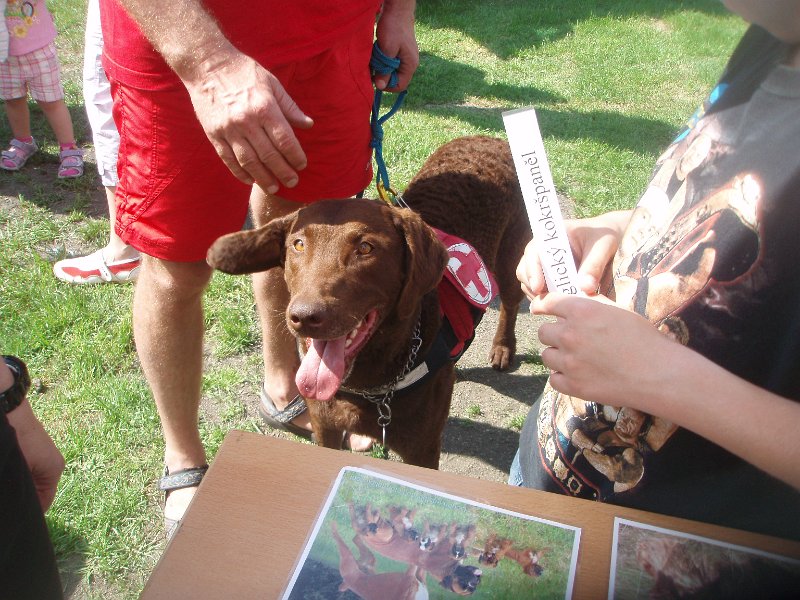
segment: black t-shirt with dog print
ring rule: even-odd
[[[760,28],[750,27],[734,53],[721,80],[697,114],[657,162],[651,182],[635,208],[614,263],[613,289],[609,293],[621,305],[646,317],[664,332],[749,382],[800,402],[800,70],[782,65],[788,48]],[[623,407],[606,406],[559,394],[548,386],[529,414],[520,441],[520,465],[526,486],[800,540],[800,493],[706,440],[667,421]],[[779,445],[786,441],[778,438],[770,441]]]

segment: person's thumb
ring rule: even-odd
[[[604,273],[612,258],[615,250],[613,245],[608,241],[602,239],[593,245],[582,261],[578,270],[579,288],[588,295],[596,294]]]
[[[280,109],[284,116],[291,126],[303,129],[308,129],[312,127],[314,123],[313,119],[303,112],[289,95],[285,93],[278,96],[278,102]]]

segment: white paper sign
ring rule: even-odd
[[[502,112],[503,119],[528,215],[548,290],[571,294],[578,294],[577,272],[564,225],[561,211],[546,155],[535,111],[532,107]]]

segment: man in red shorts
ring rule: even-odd
[[[420,60],[414,34],[414,0],[311,0],[283,3],[264,0],[234,5],[218,0],[188,0],[166,3],[149,0],[101,0],[105,68],[112,85],[115,119],[121,135],[118,169],[116,232],[143,255],[142,270],[136,286],[133,311],[134,333],[139,357],[159,410],[165,441],[166,474],[160,485],[168,494],[164,512],[168,529],[181,518],[205,470],[206,459],[197,424],[203,357],[203,295],[212,273],[205,261],[206,250],[217,237],[242,228],[250,201],[256,226],[320,198],[352,196],[367,187],[372,176],[369,120],[373,80],[378,89],[387,89],[388,76],[371,76],[368,67],[374,38],[386,55],[400,57],[399,82],[388,91],[405,90]],[[310,426],[293,380],[299,359],[282,317],[288,299],[284,282],[277,274],[261,274],[252,279],[263,330],[265,373],[261,412],[271,421],[300,434]]]

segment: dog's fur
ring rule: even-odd
[[[407,530],[414,527],[413,521],[403,522],[402,518],[415,512],[402,507],[391,507],[390,515],[402,515],[395,526],[388,525],[392,520],[383,519],[384,525],[376,531],[364,529],[359,518],[363,510],[350,505],[351,524],[355,533],[353,541],[359,551],[359,556],[356,562],[362,572],[371,573],[375,570],[375,553],[410,566],[429,574],[443,587],[459,595],[472,595],[480,583],[482,572],[478,567],[463,564],[466,554],[462,547],[470,544],[475,536],[476,528],[474,524],[460,525],[454,522],[448,525],[442,524],[434,528],[444,533],[447,537],[429,549],[422,548],[417,539],[411,539],[407,534]]]
[[[500,561],[513,546],[513,541],[506,538],[501,538],[495,534],[491,534],[485,543],[483,551],[479,554],[478,559],[479,563],[491,568],[496,568]]]
[[[800,566],[793,562],[774,560],[758,555],[731,551],[727,548],[703,543],[698,541],[664,537],[640,540],[635,551],[640,566],[654,579],[649,598],[658,599],[683,598],[734,599],[767,598],[772,599],[797,598],[800,590]]]
[[[494,569],[504,557],[519,564],[525,574],[531,577],[540,577],[545,570],[540,561],[549,548],[537,549],[530,547],[523,549],[514,548],[512,540],[492,534],[486,541],[483,551],[478,556],[478,563]]]
[[[368,399],[337,396],[339,383],[352,390],[367,391],[385,386],[401,375],[408,362],[414,329],[418,322],[422,340],[418,356],[424,356],[435,339],[441,323],[437,287],[449,258],[431,226],[468,241],[476,248],[498,283],[501,301],[499,321],[489,358],[494,369],[508,369],[515,354],[514,324],[523,294],[514,272],[531,234],[508,143],[481,135],[454,140],[435,151],[402,195],[410,210],[390,207],[382,202],[353,199],[327,200],[308,205],[259,229],[222,236],[208,252],[208,264],[231,274],[251,273],[283,266],[290,299],[286,312],[287,326],[317,362],[298,373],[298,386],[307,403],[316,439],[325,447],[340,448],[344,431],[383,439],[376,408]],[[448,362],[423,384],[391,402],[391,422],[386,429],[386,444],[408,463],[438,469],[442,433],[449,411],[454,380],[454,363]],[[344,358],[329,359],[328,350],[342,347],[349,332],[353,343],[344,353]],[[320,376],[333,362],[342,379]]]
[[[539,577],[544,573],[544,567],[539,563],[544,555],[550,548],[536,549],[529,547],[522,550],[512,548],[506,551],[505,557],[518,563],[521,567],[524,573],[529,576],[534,578]]]
[[[357,562],[354,556],[339,534],[335,522],[331,522],[332,534],[339,550],[340,560],[339,568],[342,579],[342,583],[339,588],[340,593],[351,590],[364,600],[415,600],[424,589],[426,598],[427,594],[424,570],[414,565],[409,565],[405,572],[398,572],[376,573],[374,567],[374,556],[370,567],[365,567]]]

